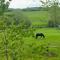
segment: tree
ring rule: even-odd
[[[2,15],[7,9],[8,11],[9,4],[11,0],[7,1],[7,2],[4,0],[0,0],[0,15]]]
[[[5,52],[3,53],[6,56],[6,60],[9,60],[9,55],[11,57],[12,60],[17,60],[19,58],[21,60],[22,57],[23,51],[20,50],[24,47],[22,47],[24,42],[24,40],[23,40],[24,37],[27,37],[30,36],[30,33],[32,30],[31,30],[31,23],[29,19],[22,14],[22,13],[16,12],[16,13],[15,12],[13,13],[10,12],[10,14],[8,13],[8,14],[4,14],[4,18],[2,18],[0,21],[2,21],[1,23],[2,23],[2,26],[1,27],[3,27],[2,31],[3,30],[3,34],[5,35],[3,37],[4,38],[4,41],[3,42],[4,42],[4,45],[3,46],[4,46],[4,50]],[[19,43],[19,48],[17,47]],[[12,41],[12,43],[10,43]],[[11,50],[9,51],[9,49]],[[19,55],[20,57],[18,57]],[[2,19],[4,19],[2,20]],[[15,42],[13,43],[13,42]],[[16,48],[18,48],[16,49]],[[10,54],[12,54],[10,55]],[[19,13],[19,14],[18,13]],[[4,26],[4,27],[3,26]],[[31,30],[31,31],[30,30]]]
[[[60,11],[59,5],[59,1],[57,0],[53,0],[52,2],[52,6],[49,8],[49,12],[50,16],[49,14],[50,18],[48,24],[50,27],[58,27],[58,26],[60,23],[59,19],[60,20],[59,16],[60,18],[60,14],[59,9]]]
[[[6,0],[0,0],[0,16],[1,16],[3,17],[0,17],[0,19],[1,19],[5,20],[4,16],[1,15],[3,15],[6,10],[8,10],[9,4],[9,2],[12,0],[10,0],[6,2]],[[4,51],[6,58],[6,60],[8,60],[8,41],[6,37],[7,37],[6,34],[6,30],[4,28],[4,42],[3,40],[4,44],[4,48],[5,52]],[[1,25],[1,20],[0,23]],[[4,25],[4,24],[3,23],[3,25]],[[3,27],[3,26],[2,25],[2,27]]]
[[[48,22],[48,26],[51,27],[56,27],[60,24],[60,20],[59,22],[60,19],[59,16],[60,18],[60,14],[59,9],[60,11],[59,4],[59,0],[46,0],[46,2],[45,2],[41,0],[39,1],[42,2],[44,8],[45,6],[48,10],[49,16],[50,17]]]

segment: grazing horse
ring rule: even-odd
[[[44,34],[42,33],[36,33],[36,38],[37,40],[38,36],[42,36],[41,37],[45,38]]]

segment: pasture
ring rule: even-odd
[[[25,36],[25,37],[20,34],[23,33],[24,35],[23,31],[20,30],[23,30],[19,28],[21,27],[17,28],[16,29],[16,25],[12,25],[12,27],[10,28],[7,27],[5,31],[0,30],[0,60],[8,60],[6,59],[11,60],[60,60],[60,29],[56,28],[35,28],[34,35],[34,36],[33,38],[32,34],[32,32],[30,36]],[[32,22],[32,26],[34,26],[35,24],[35,26],[39,25],[42,26],[46,26],[48,24],[49,16],[47,12],[48,11],[22,11],[23,15],[27,17],[28,17],[28,19]],[[36,33],[40,33],[40,32],[44,34],[45,36],[45,38],[38,37],[36,40],[36,34],[35,36]],[[11,12],[6,14],[10,14],[13,13],[11,14],[15,13],[19,15],[17,16],[21,18],[18,19],[25,20],[23,19],[27,20],[24,18],[22,19],[23,16],[21,15],[20,17],[19,13],[20,15],[20,12],[16,13],[18,12],[12,12],[14,13]],[[0,22],[1,26],[3,25],[3,21],[2,19]],[[12,19],[14,18],[11,18],[11,21],[9,17],[9,21],[14,22],[12,21],[16,21]],[[23,25],[22,22],[20,26]],[[9,16],[11,17],[14,15],[10,16],[12,15]],[[16,16],[15,14],[14,17]],[[1,22],[1,21],[2,21],[2,25]],[[1,27],[0,28],[1,30]]]
[[[9,60],[13,60],[11,59],[11,50],[13,48],[13,51],[15,51],[14,49],[16,49],[16,52],[17,52],[17,58],[19,59],[19,58],[21,58],[21,60],[60,60],[60,30],[56,28],[41,28],[41,29],[36,29],[35,33],[40,32],[44,33],[45,36],[45,38],[42,38],[42,39],[40,37],[37,39],[34,37],[31,36],[30,37],[24,37],[23,40],[25,42],[22,44],[22,48],[20,44],[20,41],[16,39],[16,40],[13,41],[11,39],[12,39],[12,37],[10,37],[10,40],[9,37],[6,38],[9,39],[8,41],[9,41],[9,44],[8,44],[8,55],[9,57],[8,58]],[[3,49],[5,48],[3,46],[4,46],[4,41],[3,42],[4,38],[3,38],[4,32],[0,32],[0,47],[1,49],[0,49],[0,60],[5,60],[5,56],[4,55],[5,54]],[[40,49],[42,44],[45,47],[48,46],[48,43],[49,43],[49,51],[52,52],[56,53],[57,56],[55,56],[53,55],[53,56],[46,56],[46,55],[41,55],[42,52],[40,52]],[[21,48],[23,53],[21,53],[21,51],[18,49]],[[14,44],[15,43],[15,47],[14,46],[11,46],[11,44]],[[19,55],[22,54],[22,56]],[[2,55],[1,53],[3,53]],[[17,46],[19,46],[17,47]],[[25,48],[23,49],[23,48]],[[43,48],[44,49],[44,48]],[[44,51],[44,50],[43,50]],[[20,57],[19,56],[20,56]],[[2,58],[3,57],[3,58]],[[21,58],[22,57],[22,58]]]
[[[23,11],[23,14],[29,18],[32,23],[32,25],[47,25],[47,23],[49,19],[49,15],[47,11]]]

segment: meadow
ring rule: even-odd
[[[36,29],[35,33],[40,32],[44,33],[45,34],[45,38],[41,38],[43,39],[39,38],[37,39],[30,37],[30,40],[29,37],[26,41],[25,39],[26,44],[32,44],[33,42],[33,49],[35,46],[35,49],[38,45],[38,47],[42,47],[39,45],[43,44],[41,45],[48,46],[49,43],[49,51],[52,52],[53,52],[57,54],[57,56],[47,56],[41,55],[43,56],[39,55],[40,51],[39,53],[38,50],[34,50],[37,51],[37,54],[35,52],[35,55],[30,58],[26,59],[29,60],[60,60],[60,32],[59,34],[60,30],[59,29],[53,28],[43,28],[41,29]],[[38,49],[38,48],[37,47],[37,49]],[[32,54],[33,54],[33,53],[32,52]]]
[[[49,13],[46,11],[23,11],[23,14],[29,18],[32,23],[32,25],[46,25],[49,19]]]
[[[15,28],[15,26],[11,27],[13,28],[6,28],[6,30],[5,31],[1,31],[0,29],[0,60],[7,60],[6,58],[7,58],[8,55],[8,60],[55,60],[60,60],[60,29],[58,28],[35,28],[34,35],[39,32],[42,32],[45,36],[45,38],[38,37],[38,39],[36,39],[35,35],[33,38],[31,33],[31,36],[25,36],[25,37],[21,35],[22,32],[20,28]],[[47,25],[49,17],[47,12],[45,11],[31,11],[33,12],[29,11],[23,11],[25,12],[21,12],[27,17],[28,17],[28,18],[32,23],[32,25],[36,25],[34,26],[39,25],[41,26],[42,25]],[[6,47],[7,48],[7,57],[6,55]],[[46,51],[47,49],[48,51],[49,52]],[[7,40],[7,44],[6,42]],[[48,46],[48,50],[47,48]],[[50,54],[51,53],[53,54]]]
[[[34,37],[31,36],[30,37],[25,37],[23,38],[24,43],[21,46],[20,41],[17,39],[17,41],[16,40],[13,40],[14,37],[10,37],[10,40],[9,37],[7,36],[8,38],[7,39],[9,39],[9,44],[8,44],[8,55],[9,57],[8,57],[8,60],[13,60],[11,59],[11,51],[14,51],[17,52],[16,54],[18,54],[17,57],[18,59],[21,58],[21,60],[60,60],[60,30],[56,28],[41,28],[41,29],[36,29],[35,33],[40,32],[44,33],[45,36],[45,38],[42,38],[42,39],[40,37],[37,39]],[[3,38],[4,32],[0,32],[0,47],[1,49],[0,49],[0,60],[5,60],[7,58],[4,55],[6,54],[4,53],[4,47],[1,46],[4,46],[4,42],[3,41],[4,41],[4,38]],[[42,52],[40,50],[42,44],[44,48],[42,49],[43,50],[43,52],[45,51],[45,48],[47,46],[49,47],[49,52],[52,52],[56,54],[56,56],[55,55],[50,56],[42,54]],[[23,53],[21,53],[21,51],[19,50],[20,47],[22,50]],[[21,58],[20,54],[24,54],[22,55],[22,58]],[[13,44],[13,47],[12,44]],[[50,44],[48,45],[48,44]],[[17,46],[19,46],[17,47]],[[16,49],[14,50],[14,49]],[[2,58],[2,57],[4,57]],[[11,40],[12,39],[12,40]],[[24,48],[24,49],[23,48]],[[15,50],[16,50],[16,51]],[[15,56],[16,57],[16,56]],[[17,60],[17,59],[16,60]]]

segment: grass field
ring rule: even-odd
[[[45,35],[45,39],[40,39],[40,38],[36,40],[37,39],[31,38],[29,39],[28,42],[30,45],[32,42],[35,43],[35,47],[40,45],[41,44],[45,44],[50,43],[50,51],[52,51],[56,53],[57,53],[58,56],[56,57],[45,57],[43,56],[42,60],[60,60],[60,30],[59,30],[55,28],[44,28],[46,29],[42,28],[44,29],[36,29],[36,32],[43,32]],[[37,55],[36,60],[39,60],[40,60],[40,57],[39,59]],[[32,59],[33,60],[35,60],[35,59],[36,58]],[[32,41],[32,39],[33,39],[33,40]],[[31,43],[30,44],[30,42],[31,42]]]
[[[14,29],[16,27],[14,26],[15,27],[11,29],[12,28],[6,29],[5,33],[4,31],[0,31],[0,60],[8,60],[6,59],[11,60],[60,60],[60,29],[56,28],[35,28],[34,35],[38,32],[42,32],[45,36],[45,38],[41,38],[39,36],[37,40],[35,36],[33,37],[31,36],[27,37],[23,37],[19,34],[21,33],[20,30],[17,30],[19,29],[21,28],[16,29],[16,30]],[[49,19],[49,17],[47,11],[27,11],[25,12],[24,10],[23,14],[27,17],[28,17],[28,19],[33,23],[31,24],[36,26],[37,25],[45,25],[43,26],[47,25],[47,23]],[[47,48],[46,48],[48,45],[49,54],[50,52],[54,53],[54,55],[50,55],[50,56],[45,54]],[[8,58],[7,59],[6,52],[6,47],[7,49]],[[7,39],[7,43],[6,42]],[[5,45],[7,44],[7,46]],[[5,34],[7,35],[4,35]]]
[[[45,24],[46,25],[49,19],[49,15],[47,11],[24,11],[23,14],[29,18],[29,21],[30,19],[33,25],[44,25]]]
[[[24,11],[23,13],[31,20],[48,20],[48,15],[47,11]]]
[[[24,48],[23,52],[24,52],[24,55],[22,56],[23,59],[22,60],[60,60],[60,30],[56,28],[42,28],[42,29],[36,29],[35,33],[40,32],[44,33],[45,36],[45,38],[40,39],[40,37],[37,39],[35,37],[26,37],[22,39],[24,40],[24,44],[23,45],[22,48]],[[40,48],[40,46],[42,43],[43,45],[48,45],[49,42],[49,50],[57,54],[57,56],[51,56],[49,57],[49,56],[45,56],[43,55],[41,57],[40,52],[38,50],[34,50],[35,51],[35,53],[32,53],[32,51],[33,49],[38,47]],[[2,42],[3,36],[2,35],[3,35],[3,32],[0,32],[0,43],[4,43]],[[18,44],[17,45],[18,47],[15,47],[17,51],[18,50],[19,53],[18,54],[21,52],[18,50],[18,47],[19,47]],[[4,60],[5,58],[4,58],[6,56],[2,55],[3,56],[3,59],[2,58],[0,58],[0,60]],[[11,40],[9,40],[10,41],[10,46],[13,43]],[[18,41],[17,42],[15,41],[15,43],[19,43],[20,44],[20,42]],[[3,46],[3,44],[2,45],[0,44],[0,47]],[[11,60],[9,56],[9,60]],[[1,57],[1,54],[0,54],[0,57]],[[10,49],[10,47],[9,48]],[[0,51],[1,51],[1,50]],[[1,53],[1,52],[0,52]],[[19,58],[20,58],[20,57]]]

